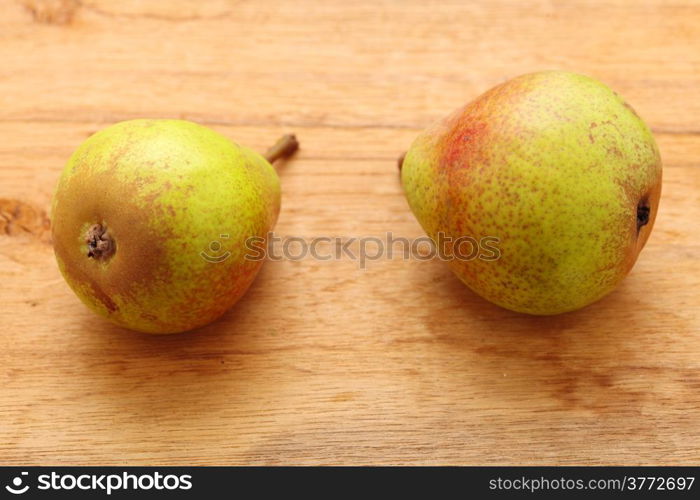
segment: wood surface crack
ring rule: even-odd
[[[0,235],[12,236],[25,235],[30,235],[46,243],[50,242],[50,223],[49,218],[46,212],[20,200],[12,199],[0,198]]]
[[[81,5],[79,0],[23,0],[22,4],[31,14],[34,21],[41,24],[56,25],[66,25],[71,24],[77,11]]]
[[[82,0],[75,0],[84,10],[89,11],[101,16],[109,18],[136,19],[148,19],[171,22],[184,22],[201,21],[218,20],[230,18],[234,11],[229,10],[207,16],[199,15],[180,16],[150,13],[146,12],[142,13],[131,13],[110,11],[85,2]]]
[[[112,19],[149,19],[170,22],[185,22],[219,20],[229,18],[234,14],[234,10],[227,10],[219,13],[208,15],[188,15],[178,16],[145,12],[139,13],[117,12],[104,9],[83,0],[22,0],[22,4],[30,13],[34,21],[42,24],[57,25],[68,25],[72,23],[79,10],[88,11],[100,16]]]
[[[313,121],[287,121],[281,120],[277,121],[259,120],[231,120],[185,115],[175,116],[165,116],[161,118],[188,120],[209,126],[214,125],[234,127],[270,127],[313,128],[347,130],[363,129],[412,130],[419,131],[425,128],[419,125],[411,125],[384,123],[328,123]],[[98,117],[58,118],[44,117],[20,117],[14,118],[0,117],[0,123],[57,123],[80,124],[91,123],[106,125],[126,120],[142,118],[151,118],[151,115],[128,114],[116,116],[107,116],[102,114]],[[76,116],[76,113],[66,113],[70,115]]]
[[[423,124],[374,122],[350,123],[332,123],[316,121],[289,121],[281,120],[277,121],[259,120],[230,120],[218,118],[185,115],[168,117],[174,119],[190,120],[208,126],[249,127],[277,127],[302,128],[313,128],[339,130],[382,130],[421,131],[434,120],[428,120]],[[93,123],[105,125],[131,119],[144,118],[150,118],[150,115],[128,114],[116,116],[107,116],[103,114],[98,117],[89,116],[73,118],[29,117],[0,117],[0,123],[63,123],[78,124]],[[700,129],[677,129],[658,127],[651,127],[653,134],[676,136],[700,136]],[[65,112],[66,116],[76,116],[75,112]]]

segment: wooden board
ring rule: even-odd
[[[17,464],[697,464],[700,453],[700,121],[700,2],[650,0],[566,2],[504,0],[463,2],[381,1],[212,1],[0,0],[0,197],[6,218],[22,217],[0,235],[0,463]],[[493,85],[520,73],[553,68],[575,70],[604,80],[628,99],[655,130],[665,163],[663,201],[655,230],[634,271],[613,295],[579,312],[545,319],[518,315],[488,304],[461,285],[441,263],[380,259],[361,270],[350,260],[268,262],[247,296],[220,321],[189,335],[153,337],[123,331],[90,314],[66,286],[55,265],[44,219],[57,178],[70,152],[91,133],[119,120],[137,117],[182,117],[202,122],[247,145],[263,150],[282,132],[296,131],[303,145],[300,154],[282,167],[283,207],[276,233],[289,236],[421,236],[421,230],[408,208],[398,182],[395,160],[422,128]]]

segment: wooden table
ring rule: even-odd
[[[369,1],[214,1],[0,0],[0,204],[4,234],[0,241],[0,463],[13,464],[698,464],[700,449],[700,3],[662,0],[535,2],[508,0],[471,2]],[[462,286],[442,263],[381,259],[361,270],[349,259],[268,262],[246,297],[221,320],[192,334],[151,337],[114,328],[88,311],[65,285],[54,262],[45,216],[57,178],[71,151],[91,133],[117,121],[137,117],[181,117],[203,123],[261,151],[283,132],[297,132],[303,150],[282,168],[283,205],[276,233],[285,236],[419,236],[423,233],[406,205],[397,177],[396,159],[423,127],[505,78],[552,67],[597,76],[627,98],[654,129],[665,162],[664,191],[656,228],[635,269],[614,294],[579,312],[548,318],[527,317],[490,305]]]

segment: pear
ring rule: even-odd
[[[156,334],[186,331],[212,322],[238,301],[252,283],[262,264],[262,259],[250,259],[248,240],[257,238],[260,246],[275,225],[280,207],[280,184],[271,161],[292,153],[297,144],[292,135],[286,137],[264,157],[203,126],[183,120],[140,120],[117,123],[91,136],[73,153],[61,175],[52,204],[52,236],[56,258],[64,278],[77,295],[89,308],[118,325],[129,329]]]
[[[653,134],[629,104],[604,84],[586,76],[560,71],[549,71],[523,75],[498,85],[421,133],[406,153],[401,166],[402,184],[411,209],[426,232],[442,249],[452,271],[472,290],[491,302],[514,311],[539,315],[551,315],[579,309],[609,294],[631,270],[652,229],[658,209],[663,168]],[[472,242],[460,249],[454,242]]]

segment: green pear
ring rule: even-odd
[[[247,242],[254,238],[264,241],[276,222],[280,206],[280,184],[271,160],[291,153],[297,147],[293,136],[288,136],[264,157],[203,126],[183,120],[132,120],[115,124],[89,137],[71,156],[60,178],[52,204],[52,234],[55,253],[62,274],[75,293],[89,308],[120,326],[147,333],[176,333],[205,325],[219,317],[241,297],[252,283],[262,264],[262,260],[249,258]]]
[[[579,309],[609,294],[631,270],[651,231],[657,213],[661,189],[662,164],[652,133],[630,105],[605,85],[588,77],[559,70],[524,75],[498,85],[421,133],[403,158],[401,177],[407,200],[419,223],[435,242],[444,246],[443,252],[452,270],[468,287],[487,300],[511,310],[538,315],[551,315]],[[471,252],[472,243],[477,242],[478,252]],[[470,245],[458,248],[469,237]]]

